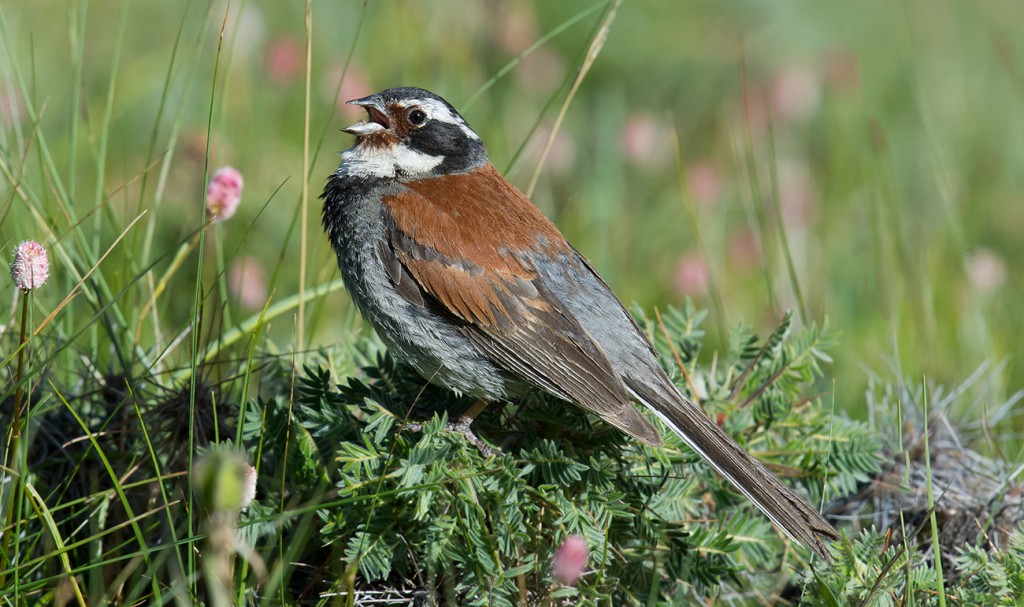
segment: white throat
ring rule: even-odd
[[[428,175],[435,168],[443,162],[444,156],[435,156],[414,150],[400,144],[388,147],[374,146],[359,144],[341,153],[342,162],[335,173],[340,176],[348,176],[386,178],[393,178],[401,175],[411,177]]]

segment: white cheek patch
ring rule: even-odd
[[[419,107],[427,114],[429,118],[441,122],[458,126],[467,137],[474,140],[480,140],[479,136],[472,130],[462,118],[452,112],[447,105],[435,99],[421,99],[405,104],[401,104],[401,108],[410,107],[414,105]]]
[[[413,150],[404,145],[381,146],[361,144],[341,153],[342,161],[336,173],[340,176],[372,177],[381,178],[394,178],[400,174],[404,176],[416,176],[428,174],[443,162],[444,156],[434,156]]]

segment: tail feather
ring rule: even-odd
[[[839,534],[824,518],[710,420],[699,407],[684,397],[674,387],[661,390],[626,379],[626,383],[633,395],[661,418],[663,422],[677,434],[706,461],[736,487],[791,539],[807,546],[827,561],[830,557],[821,539],[839,539]],[[663,393],[671,391],[672,399]]]

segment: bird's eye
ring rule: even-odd
[[[416,126],[422,126],[425,122],[427,117],[425,113],[421,110],[417,108],[413,108],[408,114],[408,120],[411,125]]]

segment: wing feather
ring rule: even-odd
[[[460,331],[497,365],[558,397],[578,404],[632,435],[649,443],[661,443],[657,431],[633,408],[631,395],[601,348],[562,302],[551,292],[526,255],[501,254],[487,267],[458,252],[452,240],[431,242],[446,251],[424,244],[395,222],[391,227],[386,245],[378,249],[390,278],[410,279],[417,287],[415,292],[425,303],[455,321]],[[390,204],[400,204],[406,209],[414,207],[420,212],[440,212],[421,194],[409,191],[398,195]],[[472,242],[462,242],[462,246],[475,252],[483,250],[493,234],[481,234]],[[407,299],[408,288],[398,290]]]

